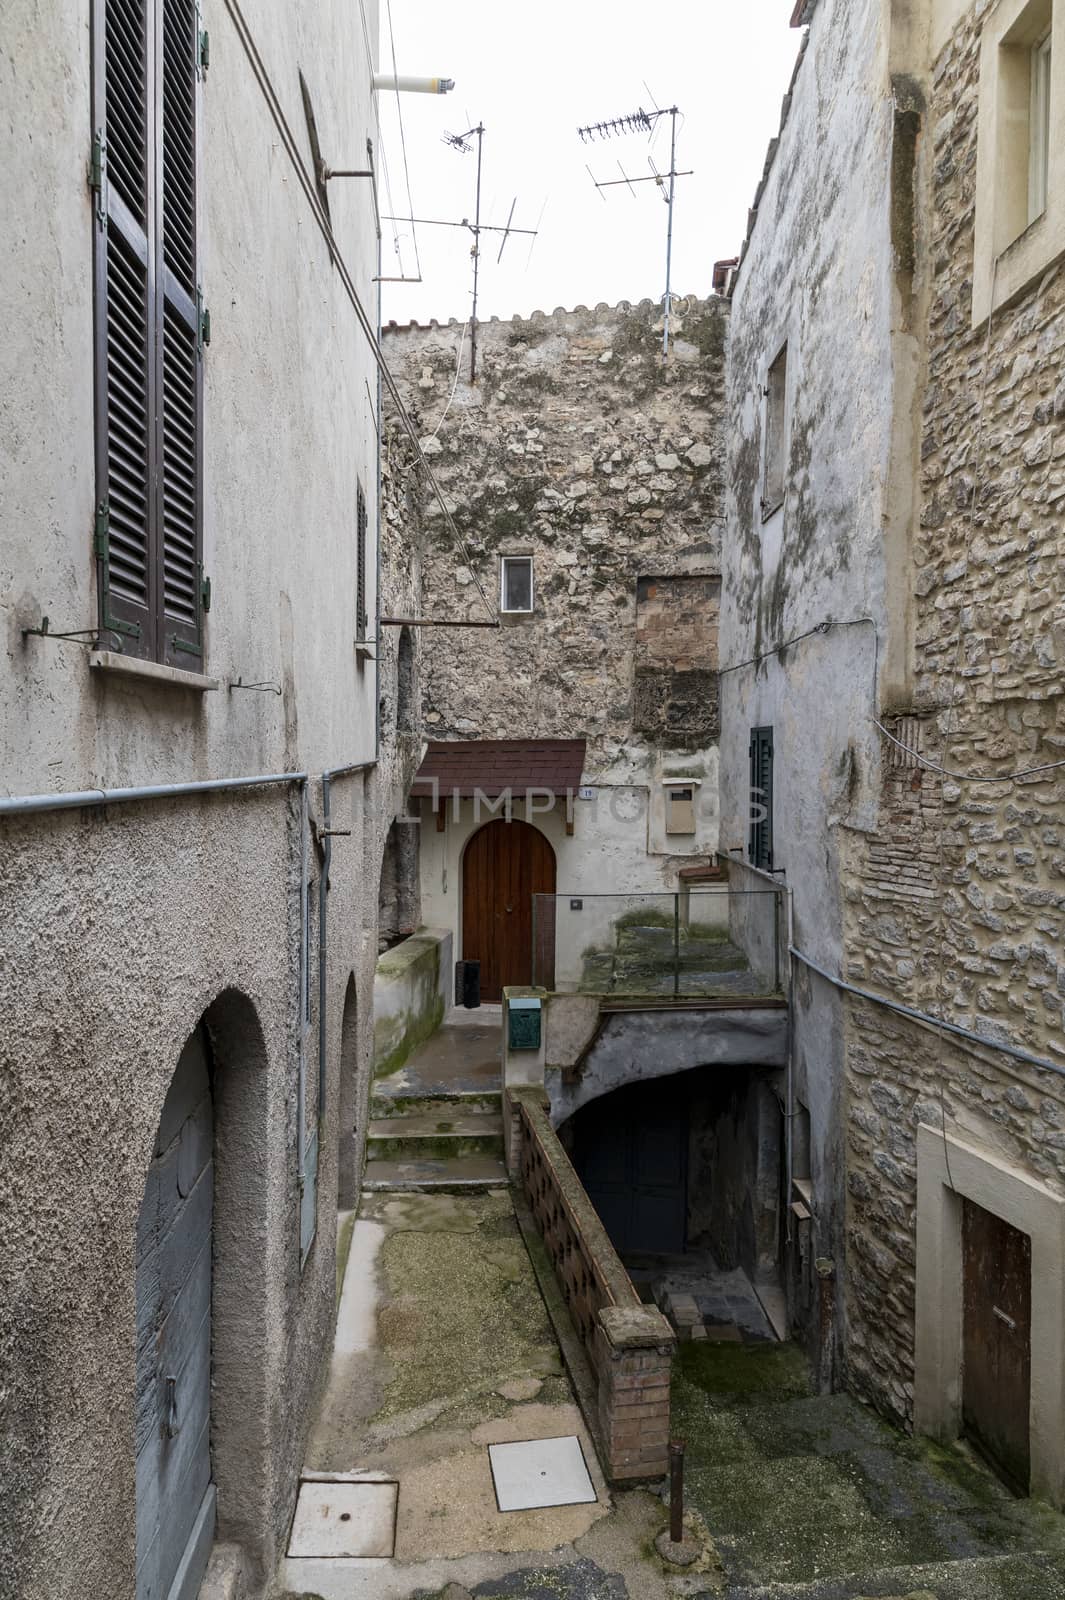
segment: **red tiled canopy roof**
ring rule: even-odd
[[[431,741],[411,789],[412,795],[432,795],[434,778],[442,798],[457,791],[461,797],[470,797],[478,790],[488,797],[496,797],[508,788],[518,793],[535,788],[559,795],[581,787],[586,740],[512,740]]]

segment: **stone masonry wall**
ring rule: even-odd
[[[715,300],[679,300],[671,356],[662,363],[660,310],[649,301],[482,324],[478,329],[478,382],[469,385],[469,336],[457,322],[386,329],[385,350],[463,539],[458,548],[421,475],[409,489],[427,534],[421,605],[424,616],[485,620],[497,617],[500,554],[533,554],[536,598],[533,617],[503,616],[501,629],[421,629],[424,730],[428,737],[589,737],[588,773],[599,776],[646,761],[647,734],[633,729],[636,587],[639,576],[716,575],[720,569],[722,471],[721,414],[727,306]],[[656,744],[684,748],[705,739],[702,727],[693,735],[678,715],[674,732],[660,726]],[[716,602],[708,598],[701,626],[716,652]]]
[[[929,126],[932,148],[930,267],[933,274],[922,441],[922,517],[914,548],[915,702],[894,730],[925,759],[990,782],[939,776],[886,746],[880,826],[871,837],[850,836],[845,884],[847,977],[1065,1066],[1065,768],[1014,780],[1011,773],[1065,759],[1065,277],[1061,263],[981,327],[971,328],[980,25],[989,8],[982,0],[969,12],[934,66]],[[942,1116],[1042,1180],[1065,1189],[1065,1088],[1057,1076],[1021,1066],[990,1050],[964,1048],[861,1000],[849,1005],[848,1100],[848,1246],[852,1264],[848,1352],[852,1382],[905,1418],[912,1408],[915,1163],[915,1124]]]

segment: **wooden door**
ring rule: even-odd
[[[1019,1492],[1028,1493],[1030,1473],[1029,1431],[1031,1348],[1031,1238],[967,1199],[963,1203],[964,1318],[963,1357],[963,1421],[965,1432],[1001,1475]]]
[[[504,985],[528,985],[532,981],[533,927],[533,895],[554,895],[556,882],[555,854],[544,835],[527,822],[496,819],[483,826],[467,843],[463,866],[462,958],[480,961],[480,992],[483,1003],[499,1003]],[[553,987],[553,948],[554,904],[540,901],[537,910],[537,982],[545,987]],[[549,942],[542,931],[548,921],[553,934]]]
[[[182,1051],[162,1113],[138,1224],[136,1283],[136,1470],[137,1600],[195,1600],[209,1555],[214,1531],[214,1501],[209,1452],[213,1179],[213,1110],[204,1039],[199,1027]]]
[[[581,1109],[575,1119],[574,1164],[588,1195],[619,1253],[681,1253],[686,1245],[688,1119],[685,1101],[675,1086],[659,1080],[651,1084],[626,1086]]]

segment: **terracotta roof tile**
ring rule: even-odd
[[[412,795],[432,795],[435,779],[442,794],[451,795],[456,789],[461,797],[470,797],[478,790],[492,798],[509,788],[519,794],[532,787],[559,795],[579,788],[582,782],[586,740],[475,740],[431,741],[411,789]]]

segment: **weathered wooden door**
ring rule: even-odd
[[[963,1422],[966,1433],[1012,1486],[1027,1494],[1030,1475],[1029,1429],[1031,1349],[1031,1243],[1028,1236],[967,1199],[963,1203],[964,1316],[963,1367]]]
[[[139,1220],[137,1245],[136,1454],[137,1600],[194,1600],[209,1556],[214,1527],[214,1501],[209,1452],[213,1177],[213,1120],[211,1092],[203,1032],[199,1027],[183,1049],[164,1105]]]
[[[554,895],[556,882],[556,863],[551,844],[533,825],[496,819],[483,826],[468,842],[463,863],[462,959],[480,961],[481,1001],[499,1003],[504,985],[529,985],[533,974],[533,895]],[[548,943],[540,926],[537,937],[537,982],[547,988],[553,985],[553,938]],[[554,926],[554,905],[540,901],[536,914],[541,925],[549,917],[551,930]]]
[[[661,1081],[619,1089],[581,1109],[574,1120],[574,1166],[618,1253],[681,1253],[686,1244],[688,1122],[685,1101],[671,1085]]]

